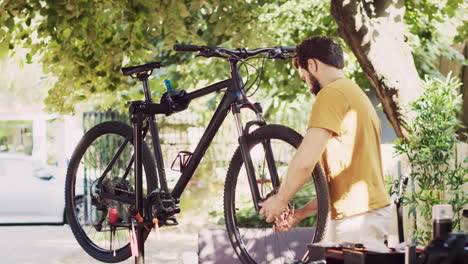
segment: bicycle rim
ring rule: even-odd
[[[244,164],[239,169],[232,200],[231,213],[235,227],[233,232],[243,259],[244,263],[285,263],[289,260],[297,259],[301,259],[306,251],[305,246],[312,241],[315,232],[316,214],[310,217],[305,219],[298,225],[290,229],[290,231],[281,233],[273,231],[273,223],[269,224],[265,222],[265,218],[257,213],[254,208]],[[295,147],[289,142],[278,139],[269,139],[258,142],[251,148],[250,153],[255,170],[257,184],[262,198],[265,198],[273,192],[274,188],[266,158],[265,149],[262,142],[270,143],[272,149],[276,167],[280,182],[283,181],[286,174],[289,162],[296,151]],[[298,192],[290,203],[292,207],[299,208],[316,197],[316,187],[311,177]]]
[[[134,199],[134,173],[132,162],[133,147],[130,141],[122,135],[113,133],[105,133],[94,139],[87,147],[79,162],[74,175],[73,192],[75,196],[82,196],[82,202],[81,211],[74,216],[81,236],[85,241],[79,241],[83,246],[83,242],[92,249],[84,248],[95,258],[100,258],[90,253],[95,251],[110,258],[101,260],[107,262],[118,255],[117,259],[130,257],[129,244],[129,237],[132,218],[128,209],[131,204],[100,197],[100,190],[129,199]],[[110,223],[110,214],[114,215],[114,221],[121,226],[117,227]],[[102,181],[102,188],[98,187],[99,180],[107,169],[108,170]],[[108,167],[113,158],[117,158],[112,166]],[[119,148],[121,152],[117,155]],[[144,179],[144,186],[147,186]],[[143,174],[143,179],[147,178]],[[144,197],[146,192],[144,187]]]

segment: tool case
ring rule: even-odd
[[[325,254],[325,259],[327,260],[327,264],[376,264],[395,264],[404,263],[404,253],[379,253],[360,250],[350,249],[326,249]]]
[[[361,248],[330,248],[322,247],[314,245],[308,245],[309,250],[308,263],[314,263],[314,259],[315,260],[325,259],[327,264],[405,264],[405,254],[397,252],[385,253],[381,253],[369,251]]]

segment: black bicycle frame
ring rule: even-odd
[[[212,118],[199,142],[194,151],[186,167],[182,172],[180,177],[171,193],[174,198],[179,199],[198,166],[202,158],[206,152],[214,137],[228,114],[232,104],[238,101],[239,94],[239,90],[233,79],[229,79],[201,89],[197,91],[199,95],[203,95],[226,88],[227,89],[216,110]]]
[[[254,204],[256,211],[260,209],[258,203],[262,201],[260,195],[257,184],[254,169],[248,147],[247,137],[250,124],[265,125],[260,109],[247,100],[241,75],[236,60],[229,58],[231,78],[205,87],[192,92],[186,95],[189,101],[193,100],[208,94],[226,89],[225,93],[220,102],[212,118],[187,164],[183,169],[180,177],[171,193],[172,197],[179,203],[180,197],[194,173],[220,127],[224,121],[229,111],[233,111],[239,136],[239,143],[242,156],[245,166]],[[142,146],[144,137],[148,129],[151,135],[157,168],[157,179],[163,192],[169,193],[166,179],[158,129],[155,114],[171,113],[170,104],[153,104],[148,86],[149,72],[137,76],[143,83],[145,102],[137,101],[131,103],[130,110],[133,133],[135,176],[135,206],[136,212],[142,213],[144,209],[143,188]],[[279,181],[269,140],[262,142],[266,152],[266,159],[271,175],[274,186],[279,186]],[[136,264],[144,264],[144,245],[143,228],[144,222],[136,227],[136,234],[140,256],[135,259]],[[247,123],[245,129],[240,119],[240,110],[245,107],[255,111],[259,120]],[[146,119],[148,127],[143,127]]]
[[[241,75],[236,60],[229,60],[230,64],[231,78],[199,89],[187,94],[188,100],[193,100],[208,94],[226,89],[225,92],[206,129],[187,164],[182,171],[181,175],[171,193],[172,197],[178,202],[181,195],[189,182],[211,143],[214,137],[230,111],[234,114],[239,135],[239,144],[248,177],[250,187],[255,208],[259,210],[258,203],[262,201],[259,192],[256,180],[254,169],[248,148],[246,135],[249,133],[242,126],[239,115],[241,108],[249,108],[255,112],[260,119],[262,113],[248,101],[246,97]],[[155,114],[163,113],[163,111],[158,112],[149,110],[145,111],[138,110],[139,106],[145,104],[142,102],[132,102],[133,110],[129,111],[132,115],[132,123],[134,135],[141,135],[134,137],[135,159],[134,158],[136,182],[137,186],[135,191],[136,209],[141,212],[143,204],[142,201],[142,190],[138,186],[142,186],[142,160],[141,158],[143,125],[142,112],[148,116],[149,130],[151,134],[157,169],[157,177],[160,183],[160,187],[162,191],[169,192],[168,190],[157,124],[155,120]],[[279,183],[273,156],[269,142],[264,142],[268,166],[270,170],[275,172],[271,174],[273,183]],[[142,80],[144,84],[146,103],[152,103],[146,80]],[[152,104],[156,107],[161,107],[157,104]],[[257,123],[264,124],[264,122],[258,122]]]

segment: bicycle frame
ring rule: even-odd
[[[179,203],[179,199],[186,187],[211,143],[218,130],[224,121],[229,112],[232,111],[234,115],[239,136],[239,143],[242,155],[245,165],[255,207],[258,212],[259,208],[258,203],[262,201],[259,192],[252,162],[248,148],[246,138],[250,124],[247,124],[244,129],[239,115],[241,108],[249,108],[256,113],[258,120],[252,122],[257,125],[265,125],[260,110],[255,107],[246,97],[241,75],[237,64],[237,60],[229,60],[230,64],[231,78],[199,89],[187,94],[188,100],[193,100],[208,94],[219,91],[226,88],[226,91],[213,115],[213,116],[182,173],[171,193],[172,197]],[[168,193],[168,189],[164,167],[164,162],[160,145],[160,141],[157,124],[155,120],[155,115],[163,113],[156,111],[148,111],[139,110],[143,102],[133,102],[131,107],[133,135],[142,135],[143,131],[143,120],[147,115],[149,122],[149,130],[152,138],[153,146],[157,168],[157,177],[159,180],[161,190]],[[137,212],[143,208],[142,185],[142,136],[134,136],[135,159],[134,159],[136,182],[135,198]],[[276,172],[273,155],[269,142],[264,142],[265,149],[267,153],[267,163],[270,171]],[[147,79],[142,83],[145,91],[146,104],[152,103],[147,83]],[[273,173],[272,178],[272,182],[279,183],[277,174]],[[151,104],[157,107],[158,104]]]
[[[130,102],[129,111],[132,131],[124,124],[108,122],[92,129],[98,133],[89,132],[85,135],[73,155],[67,175],[66,190],[67,215],[77,240],[88,253],[95,258],[107,262],[114,262],[133,255],[137,264],[144,264],[144,243],[151,229],[178,224],[175,214],[179,213],[180,198],[229,112],[232,111],[237,129],[239,146],[235,154],[234,163],[237,167],[239,161],[243,162],[251,193],[255,210],[260,211],[259,203],[275,192],[279,185],[279,181],[270,140],[277,137],[265,137],[261,130],[252,134],[249,129],[253,126],[266,126],[259,103],[253,104],[248,100],[239,67],[250,58],[279,59],[290,58],[287,54],[292,52],[296,47],[261,48],[252,50],[242,49],[232,50],[224,48],[189,45],[174,45],[174,51],[199,52],[196,56],[225,58],[230,64],[230,77],[225,80],[212,84],[189,93],[183,90],[173,90],[167,84],[167,92],[162,95],[160,103],[153,103],[148,85],[148,81],[153,69],[162,67],[158,61],[142,65],[121,68],[123,75],[132,77],[142,81],[145,100]],[[166,176],[156,115],[161,114],[170,115],[187,109],[191,101],[214,92],[224,92],[210,121],[193,152],[183,151],[184,155],[179,154],[174,162],[180,159],[180,176],[173,189],[169,191]],[[84,224],[76,215],[75,188],[83,188],[75,185],[78,168],[85,159],[85,151],[94,151],[89,147],[99,137],[104,136],[103,141],[111,134],[117,135],[119,146],[110,161],[99,158],[95,158],[101,170],[104,162],[108,166],[88,185],[85,173],[85,211],[93,214]],[[262,176],[262,180],[257,182],[250,150],[254,144],[263,145],[264,155],[255,155],[255,162],[259,156],[265,165],[258,174]],[[258,184],[264,182],[265,166],[269,169],[273,192],[260,195]],[[128,242],[118,249],[114,248],[116,231],[123,228],[129,231]],[[257,118],[243,124],[240,116],[241,108],[248,108],[254,112]],[[144,142],[149,131],[151,137],[154,156],[154,161]],[[109,237],[100,235],[96,236],[96,243],[87,234],[94,229],[98,232],[109,232]],[[147,187],[146,194],[143,193],[143,165],[145,165]],[[127,157],[129,142],[133,144],[133,153],[129,161]],[[228,192],[226,203],[230,214],[232,201]],[[125,171],[121,166],[120,157],[127,161]],[[265,132],[272,131],[274,127],[263,127]],[[232,184],[234,179],[228,179],[227,183]],[[242,244],[242,238],[234,238]],[[257,136],[264,137],[259,142]],[[232,172],[228,174],[238,178]],[[112,171],[111,176],[105,176]],[[228,224],[228,231],[232,225]],[[133,189],[130,180],[134,183]]]

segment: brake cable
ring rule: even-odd
[[[258,78],[258,82],[257,87],[250,95],[247,96],[249,97],[253,96],[258,90],[261,84],[262,77],[263,77],[265,62],[267,57],[263,57],[262,66],[261,64],[260,71],[257,70],[258,74],[257,74],[256,78],[252,84],[248,89],[249,91],[251,87],[253,87]]]

